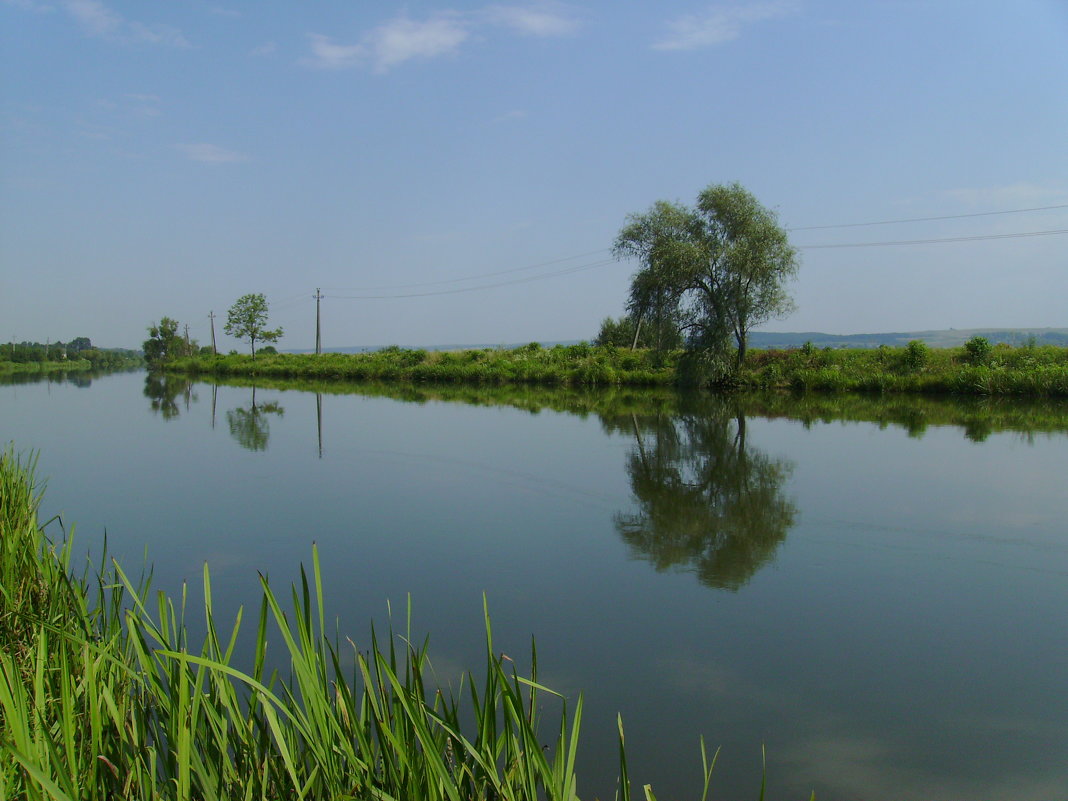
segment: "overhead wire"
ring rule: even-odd
[[[607,252],[610,248],[602,248],[596,250],[529,265],[462,277],[433,281],[371,287],[342,288],[336,287],[322,287],[328,291],[335,291],[368,292],[442,285],[520,272],[561,263],[563,262]]]
[[[871,247],[963,242],[1033,237],[1068,234],[1068,229],[1055,229],[1038,231],[999,234],[908,240],[893,240],[877,242],[868,242],[804,245],[799,245],[797,249],[825,249]]]
[[[615,259],[605,259],[593,263],[571,267],[561,270],[543,274],[485,285],[427,292],[368,295],[330,295],[331,298],[340,299],[388,299],[421,297],[465,293],[526,283],[549,278],[576,273],[615,263]]]
[[[562,263],[585,257],[610,252],[610,247],[522,266],[447,279],[414,283],[351,288],[323,287],[330,293],[329,298],[360,300],[413,298],[457,294],[500,288],[577,273],[615,263],[615,259],[609,258],[536,275],[475,286],[416,292],[395,292],[380,294],[389,290],[414,289],[447,285],[518,273]],[[798,245],[798,250],[865,248],[948,243],[1036,237],[1068,234],[1068,228],[1024,232],[920,239]],[[812,230],[821,230],[979,217],[1063,209],[1068,208],[1068,203],[1047,206],[953,215],[944,215],[864,222],[787,228],[790,232]],[[281,302],[274,309],[283,310],[305,303],[315,297],[308,295]],[[350,292],[358,294],[334,294]]]
[[[905,223],[959,219],[1050,210],[1064,209],[1068,208],[1068,204],[1059,204],[1046,206],[1006,210],[949,215],[906,218],[868,222],[847,223],[841,224],[792,227],[785,229],[790,232],[812,230],[822,230],[855,227],[861,227],[885,225]]]

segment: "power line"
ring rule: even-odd
[[[327,291],[354,292],[365,292],[415,288],[427,286],[437,286],[519,272],[552,265],[610,251],[609,247],[525,266],[456,278],[434,281],[372,287],[358,287],[352,288],[326,287]]]
[[[471,287],[423,292],[383,294],[331,295],[332,299],[396,299],[456,294],[504,287],[572,274],[616,263],[615,259],[610,258],[547,273],[511,280]],[[830,249],[932,244],[1006,239],[1068,234],[1068,229],[1056,229],[1039,231],[959,237],[871,242],[828,244],[802,245],[797,249]],[[495,274],[516,272],[511,270]]]
[[[615,259],[606,259],[592,263],[576,266],[544,274],[479,286],[427,292],[390,294],[386,295],[330,295],[334,299],[388,299],[422,297],[454,294],[485,290],[526,283],[549,278],[576,273],[615,263]]]
[[[1068,234],[1068,229],[1057,229],[1040,231],[970,236],[911,240],[897,240],[874,242],[806,245],[799,245],[797,249],[827,249],[893,246],[978,241],[1018,238]]]
[[[908,218],[868,222],[810,226],[786,228],[787,231],[823,230],[840,228],[874,226],[927,221],[934,221],[1022,213],[1049,210],[1064,209],[1068,208],[1068,204],[1060,204],[1040,207],[951,215]]]
[[[359,293],[441,286],[527,271],[586,257],[609,252],[612,248],[603,248],[524,266],[441,280],[403,284],[357,287],[324,287],[328,292],[354,292]],[[866,222],[786,228],[789,232],[799,231],[859,227],[1001,215],[1068,208],[1068,204],[954,215],[946,215]],[[937,243],[1034,236],[1056,234],[1062,231],[1047,231],[1016,234],[945,238],[939,239],[815,245],[799,246],[799,249],[824,249]],[[517,281],[454,290],[378,295],[332,295],[333,298],[347,299],[398,298],[431,296],[441,294],[453,294],[499,287],[567,274],[591,268],[587,265],[576,269],[571,268]],[[276,310],[288,309],[306,299],[302,298],[294,301],[284,302],[275,306]],[[606,260],[593,266],[603,266],[612,260]]]

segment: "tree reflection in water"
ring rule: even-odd
[[[266,451],[270,435],[269,415],[283,416],[284,410],[278,402],[256,403],[256,388],[252,387],[252,404],[248,407],[239,407],[225,412],[231,436],[243,447],[252,451]]]
[[[162,416],[165,421],[177,418],[180,414],[178,402],[179,397],[183,398],[185,410],[188,411],[190,404],[198,399],[193,389],[193,382],[189,379],[184,377],[153,372],[149,372],[146,376],[143,394],[150,399],[151,409]]]
[[[636,555],[651,562],[659,570],[674,568],[694,571],[702,583],[715,588],[738,591],[772,558],[795,521],[796,507],[782,490],[794,467],[789,461],[771,457],[746,443],[746,416],[726,398],[697,398],[680,405],[680,414],[605,418],[606,427],[619,431],[630,430],[636,440],[626,466],[638,510],[634,512],[615,515],[616,530]]]

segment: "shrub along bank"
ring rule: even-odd
[[[535,343],[515,349],[482,349],[458,351],[409,350],[393,347],[365,354],[280,354],[205,356],[176,359],[164,365],[167,370],[192,375],[363,381],[400,381],[418,383],[458,383],[479,385],[534,384],[557,386],[671,386],[680,383],[680,376],[694,373],[680,368],[688,357],[682,350],[659,354],[655,351],[583,344],[546,348]],[[742,367],[732,375],[727,385],[737,388],[831,392],[842,391],[1068,397],[1068,348],[1049,346],[992,346],[978,336],[961,348],[931,349],[918,340],[903,348],[851,349],[816,349],[809,345],[789,350],[750,350]]]
[[[583,344],[545,348],[535,342],[515,349],[477,349],[458,351],[435,351],[404,349],[393,347],[363,354],[258,354],[255,359],[242,355],[194,357],[170,361],[164,369],[190,374],[287,378],[363,380],[485,384],[520,383],[581,386],[626,384],[646,386],[671,385],[674,381],[676,353],[665,364],[654,352]]]
[[[817,349],[807,346],[798,349],[752,351],[737,379],[740,385],[753,388],[784,388],[825,392],[844,391],[930,393],[971,395],[1068,396],[1068,349],[1054,346],[1030,347],[991,346],[986,340],[977,337],[961,348],[931,349],[918,340],[903,348],[881,347],[874,349]]]

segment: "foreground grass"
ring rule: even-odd
[[[486,386],[517,384],[571,387],[616,386],[668,387],[677,384],[681,351],[658,356],[650,351],[585,345],[543,347],[533,343],[516,349],[437,352],[391,348],[367,354],[291,354],[210,356],[177,360],[165,366],[168,371],[190,375],[335,381],[399,381],[417,384],[449,383]],[[730,381],[732,387],[746,389],[789,389],[797,391],[1068,397],[1068,349],[1052,346],[1011,347],[999,345],[978,357],[964,348],[930,349],[924,347],[822,350],[809,347],[787,350],[751,350],[745,364]]]
[[[187,599],[149,593],[146,580],[133,583],[115,563],[93,578],[73,576],[71,538],[53,547],[37,520],[40,495],[34,484],[32,463],[21,463],[9,447],[0,462],[0,798],[49,799],[400,799],[433,801],[437,799],[577,799],[576,761],[583,706],[581,695],[569,715],[564,697],[537,683],[537,652],[532,652],[530,677],[519,676],[508,657],[496,656],[487,612],[485,673],[478,685],[466,674],[457,697],[423,683],[429,667],[426,647],[390,630],[381,642],[372,628],[367,651],[327,638],[319,559],[314,548],[310,578],[303,569],[288,612],[264,578],[251,665],[238,668],[234,656],[243,614],[225,631],[213,612],[210,574],[205,566],[202,611],[207,634],[195,648],[186,625]],[[269,630],[282,641],[289,672],[285,682],[265,668]],[[620,724],[620,779],[616,798],[632,797]],[[540,709],[546,698],[558,702],[559,719],[544,727]],[[705,798],[715,760],[707,760],[702,742]]]

